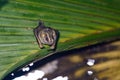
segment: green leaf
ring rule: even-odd
[[[8,0],[0,0],[0,80],[1,80],[8,74],[13,70],[20,66],[36,59],[44,58],[46,56],[54,54],[58,52],[64,51],[72,49],[79,48],[98,43],[115,39],[120,38],[120,8],[120,1],[118,0],[110,0],[112,1],[106,0]],[[35,38],[33,32],[33,28],[35,28],[38,24],[39,19],[40,20],[44,21],[45,25],[56,29],[60,31],[60,38],[57,46],[57,50],[55,52],[49,51],[48,52],[49,47],[45,49],[39,49]]]

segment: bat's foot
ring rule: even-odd
[[[51,46],[50,49],[53,50],[55,49],[55,46]]]
[[[40,49],[43,49],[44,47],[40,45],[39,44]]]

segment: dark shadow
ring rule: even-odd
[[[8,3],[8,0],[0,0],[0,9],[1,11],[2,7]]]
[[[107,50],[103,49],[107,47],[105,45],[109,44],[110,43],[115,41],[119,41],[120,39],[116,39],[118,40],[113,40],[108,42],[104,42],[96,44],[81,48],[71,50],[67,51],[59,52],[55,54],[53,54],[49,56],[39,60],[35,60],[34,63],[34,64],[31,68],[28,64],[27,67],[30,67],[31,70],[29,72],[38,68],[39,67],[45,65],[47,63],[52,61],[63,57],[66,56],[74,54],[81,54],[82,57],[85,58],[87,54],[88,57],[90,54],[93,55],[96,53],[96,54],[101,51],[102,52]],[[3,80],[11,80],[15,78],[16,77],[17,77],[27,74],[28,72],[24,72],[23,73],[22,68],[26,66],[25,65],[23,65],[19,67],[6,76]],[[89,77],[85,77],[88,75],[84,74],[83,73],[83,77],[81,77],[81,80],[89,80],[93,80],[94,76],[92,78],[88,76]],[[79,67],[83,68],[81,67],[86,67],[86,61],[84,61],[78,66],[77,67],[81,68]],[[110,46],[110,51],[116,49],[114,48]],[[15,73],[14,76],[11,76],[11,73]],[[99,49],[95,49],[99,47],[101,49],[97,50]],[[108,80],[106,78],[102,80]],[[57,75],[57,73],[53,74],[56,75]],[[106,60],[106,58],[103,59]],[[101,60],[96,60],[99,61]],[[86,79],[87,78],[89,79]]]

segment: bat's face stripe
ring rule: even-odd
[[[55,31],[54,30],[49,28],[46,28],[40,31],[42,32],[39,33],[39,37],[41,41],[41,43],[49,45],[51,45],[55,42],[56,38]]]

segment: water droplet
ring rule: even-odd
[[[29,66],[33,66],[34,64],[35,63],[30,63]]]
[[[11,73],[12,76],[14,76],[14,73]]]
[[[87,71],[88,75],[92,75],[93,73],[93,71]]]
[[[19,77],[18,77],[12,80],[25,80],[26,78],[26,76],[21,76]]]
[[[45,74],[43,71],[37,70],[34,72],[32,72],[25,76],[16,77],[16,78],[12,80],[37,80],[42,78]]]
[[[28,67],[22,69],[23,72],[28,71],[31,69]]]
[[[87,64],[87,65],[92,66],[94,65],[95,61],[94,59],[88,59]]]
[[[47,78],[43,78],[43,80],[49,80]]]
[[[36,76],[36,78],[41,78],[46,74],[44,72],[40,70],[36,70],[34,73],[34,76]]]
[[[59,76],[53,79],[51,80],[68,80],[68,79],[67,75],[66,77]]]

